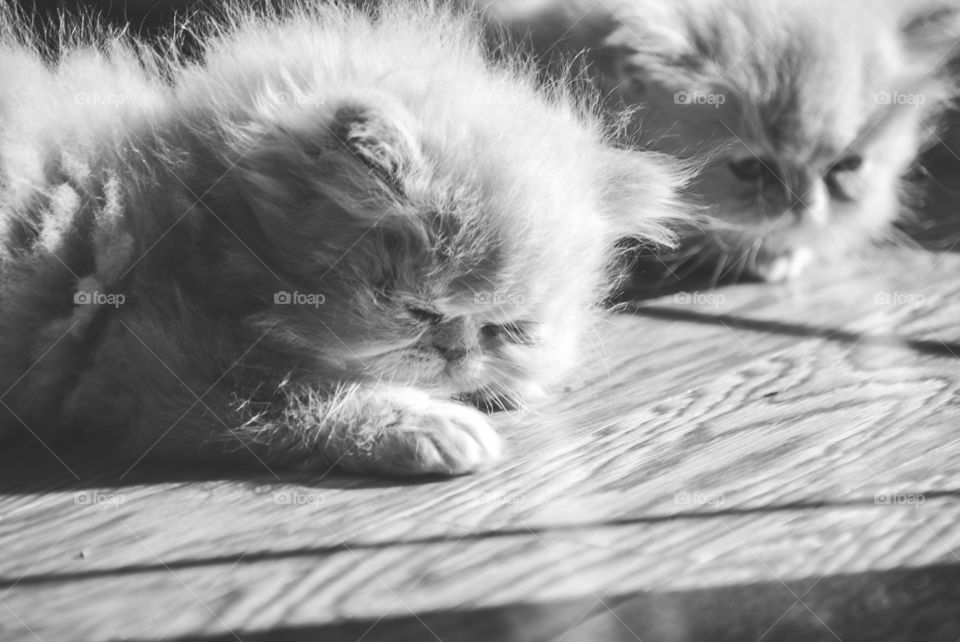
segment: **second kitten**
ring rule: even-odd
[[[583,57],[616,107],[636,107],[632,123],[638,146],[704,162],[704,170],[690,188],[717,220],[704,238],[690,240],[684,260],[715,263],[717,276],[733,272],[776,282],[798,276],[811,264],[823,264],[858,252],[867,243],[894,235],[893,222],[906,210],[910,199],[903,178],[931,136],[937,117],[957,91],[946,68],[960,38],[960,8],[956,1],[837,0],[615,0],[598,4],[582,0],[561,0],[528,7],[509,2],[495,3],[493,12],[511,25],[511,30],[531,39],[542,59],[586,50]]]

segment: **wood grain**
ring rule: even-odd
[[[159,556],[132,528],[130,535],[151,561],[150,567],[117,573],[22,579],[1,597],[9,612],[0,614],[0,627],[11,634],[19,627],[11,612],[43,639],[114,637],[140,637],[268,630],[273,625],[300,626],[456,608],[476,609],[528,602],[548,602],[591,596],[598,600],[650,592],[664,593],[754,582],[782,582],[832,575],[956,562],[960,544],[960,503],[955,499],[928,500],[923,506],[881,506],[786,510],[767,514],[721,515],[709,518],[543,532],[525,531],[493,537],[388,544],[384,546],[312,551],[232,562],[179,564]],[[335,516],[316,515],[310,522],[312,531],[331,531]],[[144,609],[145,599],[160,608]],[[259,534],[269,541],[271,529]]]
[[[36,633],[43,639],[216,635],[356,623],[464,608],[478,612],[558,603],[582,605],[606,593],[629,605],[638,594],[723,589],[752,583],[916,569],[960,562],[960,327],[958,323],[960,256],[906,253],[866,260],[849,274],[826,273],[797,286],[741,285],[641,301],[605,322],[567,393],[551,408],[521,417],[505,414],[497,419],[511,446],[511,456],[495,471],[463,478],[412,483],[386,482],[334,474],[312,478],[275,471],[197,470],[143,463],[128,473],[87,454],[60,452],[28,458],[20,452],[0,452],[0,629],[4,640]]]

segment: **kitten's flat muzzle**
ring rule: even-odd
[[[461,366],[467,359],[469,352],[466,348],[461,346],[453,347],[448,347],[436,346],[440,354],[449,365],[454,367]]]

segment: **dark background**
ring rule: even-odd
[[[59,11],[64,9],[69,12],[91,12],[101,16],[106,22],[118,26],[129,26],[133,31],[143,35],[148,35],[173,22],[177,14],[186,14],[191,11],[221,4],[207,0],[118,0],[52,1],[20,0],[16,3],[28,15],[36,16],[41,21],[55,21]]]
[[[937,251],[957,251],[960,247],[960,111],[955,111],[948,116],[933,145],[925,151],[908,180],[913,186],[911,193],[915,195],[910,205],[911,215],[904,217],[900,225],[908,235],[925,247]],[[38,33],[56,33],[48,28],[58,23],[59,12],[88,14],[111,26],[128,29],[131,33],[150,38],[172,29],[179,19],[195,13],[205,13],[228,4],[232,0],[70,0],[64,1],[16,0],[15,4],[34,25]],[[189,34],[180,34],[178,44],[188,57],[197,50]],[[284,0],[242,0],[262,5],[283,5]],[[50,51],[56,53],[56,37],[48,35],[44,39]],[[953,66],[960,77],[960,59]]]

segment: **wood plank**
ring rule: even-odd
[[[337,625],[281,626],[266,632],[243,633],[244,642],[266,641],[387,642],[440,639],[446,642],[487,642],[491,640],[550,640],[568,642],[634,642],[639,639],[661,642],[715,642],[823,640],[906,642],[953,642],[960,633],[960,612],[955,608],[960,596],[960,567],[933,567],[826,577],[816,580],[786,581],[671,593],[642,593],[624,598],[607,595],[601,603],[594,599],[536,604],[522,603],[500,608],[429,612],[368,620],[351,620]],[[203,640],[237,640],[233,633],[205,636]]]
[[[960,561],[960,499],[932,499],[919,506],[895,505],[786,510],[771,513],[739,514],[546,532],[519,532],[492,537],[401,543],[365,548],[345,546],[338,550],[300,551],[291,555],[207,564],[173,565],[160,556],[131,528],[152,562],[151,567],[116,573],[24,578],[1,593],[0,630],[11,635],[28,627],[41,639],[147,637],[263,631],[278,624],[294,627],[459,608],[476,609],[522,603],[547,603],[588,597],[629,596],[644,592],[663,594],[712,587],[805,580],[812,583],[821,576],[919,567]],[[314,531],[332,531],[336,516],[316,515],[310,524]],[[272,528],[259,535],[270,542]],[[77,608],[79,595],[86,607]]]
[[[217,537],[222,545],[242,551],[264,524],[278,525],[284,546],[298,547],[304,509],[339,515],[338,533],[326,539],[369,543],[511,528],[520,520],[543,527],[782,505],[872,501],[876,492],[955,493],[960,477],[960,436],[956,432],[958,384],[949,379],[949,367],[932,358],[905,367],[908,351],[860,345],[849,348],[816,341],[799,344],[792,352],[749,363],[705,386],[648,404],[623,394],[607,403],[539,419],[535,430],[516,428],[509,434],[516,457],[488,475],[410,485],[363,481],[334,475],[316,484],[300,477],[281,484],[268,475],[237,484],[227,480],[123,486],[75,484],[70,490],[31,492],[5,502],[16,518],[0,521],[0,546],[9,551],[44,549],[70,528],[93,546],[119,555],[76,560],[67,554],[47,562],[53,568],[136,563],[143,552],[133,546],[122,524],[141,527],[161,554],[200,555],[208,548],[208,537],[195,523],[223,524],[225,532]],[[0,565],[4,576],[22,571],[26,559],[16,556]],[[88,492],[100,493],[99,503],[75,503]],[[830,372],[828,381],[815,375]],[[188,512],[194,519],[177,519]]]
[[[960,382],[956,350],[960,256],[911,254],[901,262],[879,261],[844,277],[826,274],[798,286],[737,285],[686,302],[671,295],[637,303],[629,314],[614,315],[599,331],[588,362],[555,406],[538,414],[498,416],[512,454],[497,470],[465,478],[402,483],[331,474],[323,476],[142,464],[126,475],[94,452],[56,451],[63,463],[36,444],[37,457],[8,449],[0,454],[0,589],[3,603],[46,639],[71,630],[99,635],[156,635],[172,623],[171,635],[326,626],[346,618],[368,623],[382,612],[398,621],[411,615],[390,593],[409,590],[414,610],[438,614],[464,605],[474,610],[580,603],[607,588],[630,604],[639,592],[669,593],[770,581],[768,570],[747,552],[756,549],[778,575],[789,578],[891,571],[957,562],[957,499],[960,495]],[[0,609],[0,632],[23,632],[15,616]],[[191,598],[209,589],[219,621]],[[892,493],[921,506],[877,504],[878,496]],[[82,606],[86,596],[96,596],[107,612]],[[625,569],[634,561],[644,572],[626,577]],[[155,598],[164,608],[143,614]],[[757,544],[736,543],[748,535],[759,537]]]
[[[265,525],[276,525],[275,546],[296,549],[306,539],[332,545],[342,541],[372,543],[515,528],[519,522],[545,527],[792,505],[815,505],[839,502],[871,503],[878,492],[951,493],[960,488],[960,443],[955,365],[934,357],[914,357],[909,350],[866,345],[844,346],[820,340],[800,343],[791,351],[752,361],[708,384],[662,400],[645,400],[626,392],[611,392],[604,404],[567,408],[553,416],[508,429],[514,458],[492,473],[455,480],[414,484],[371,482],[334,475],[316,483],[301,477],[278,482],[270,474],[243,481],[174,482],[126,485],[76,483],[66,490],[29,492],[3,502],[9,517],[0,522],[0,547],[19,554],[0,563],[3,576],[23,572],[33,552],[53,546],[64,530],[71,530],[99,554],[81,559],[68,549],[34,567],[37,572],[61,568],[113,567],[144,562],[144,551],[131,543],[123,524],[145,532],[149,545],[163,556],[200,557],[209,549],[209,535],[196,524],[223,525],[216,541],[227,550],[246,550]],[[335,533],[315,533],[302,527],[305,516],[320,512],[338,516]],[[88,493],[101,494],[79,505]]]

